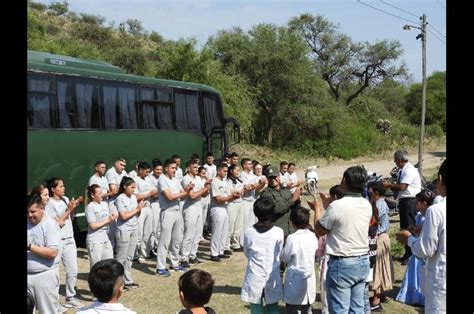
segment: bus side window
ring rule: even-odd
[[[130,129],[138,129],[137,119],[136,104],[138,101],[136,93],[137,89],[133,87],[120,86],[118,92],[118,105],[117,124],[117,128]]]
[[[58,104],[59,118],[59,128],[89,128],[94,127],[92,120],[94,99],[94,85],[91,83],[68,78],[66,79],[58,78],[57,83]],[[98,127],[96,122],[95,127]]]
[[[53,97],[51,93],[52,87],[52,80],[48,77],[33,76],[28,78],[28,106],[27,113],[28,127],[35,128],[53,128],[51,114],[53,102]]]
[[[208,95],[204,95],[203,98],[203,102],[204,116],[206,128],[206,132],[209,132],[213,127],[218,126],[222,126],[222,122],[219,115],[217,97],[212,95],[206,96]]]
[[[176,125],[178,130],[186,130],[194,132],[202,135],[201,124],[201,120],[199,112],[198,101],[198,97],[197,93],[188,94],[180,93],[175,93],[175,105]]]
[[[117,96],[117,87],[104,85],[102,88],[103,102],[103,107],[104,125],[105,129],[115,129],[117,126],[116,118]]]
[[[106,129],[138,129],[137,118],[137,107],[136,105],[138,101],[137,90],[134,86],[128,85],[115,86],[111,84],[103,85],[102,92],[103,90],[104,120],[104,125]]]

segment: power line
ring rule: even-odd
[[[369,7],[386,14],[397,18],[411,23],[417,24],[419,23],[411,20],[406,19],[402,17],[389,12],[383,10],[368,4],[363,2],[360,0],[356,0],[356,2],[357,2],[364,5]]]
[[[434,33],[428,29],[426,30],[429,32],[440,41],[444,44],[446,45],[446,42],[439,37]]]
[[[417,18],[419,18],[419,15],[416,15],[410,12],[395,6],[396,5],[393,5],[382,0],[378,0],[382,3],[388,6],[392,7],[408,14],[413,16]]]
[[[430,27],[434,29],[432,30],[434,30],[439,34],[445,38],[447,38],[445,37],[447,36],[442,33],[431,24],[428,23],[429,28]]]

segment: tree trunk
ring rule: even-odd
[[[267,140],[268,144],[272,144],[273,132],[273,128],[271,114],[268,114],[267,119]]]

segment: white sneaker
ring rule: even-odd
[[[59,303],[58,302],[58,307],[57,312],[60,313],[64,313],[68,311],[68,308],[67,308],[63,305]]]
[[[67,302],[64,305],[65,307],[70,308],[76,308],[78,309],[84,307],[84,304],[81,303],[74,298],[70,299],[65,301]]]

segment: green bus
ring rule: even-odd
[[[117,157],[124,157],[127,162],[127,172],[132,170],[137,160],[143,159],[150,162],[154,158],[159,158],[163,161],[178,153],[184,162],[195,152],[203,158],[209,150],[217,158],[228,152],[228,146],[240,141],[240,126],[234,118],[225,118],[219,92],[206,85],[130,75],[120,68],[107,63],[29,50],[27,66],[28,76],[27,115],[27,185],[29,190],[52,176],[62,177],[66,186],[66,195],[73,197],[84,195],[89,178],[94,172],[94,162],[102,159],[110,168]],[[75,231],[86,231],[86,225],[83,205],[76,209]]]

